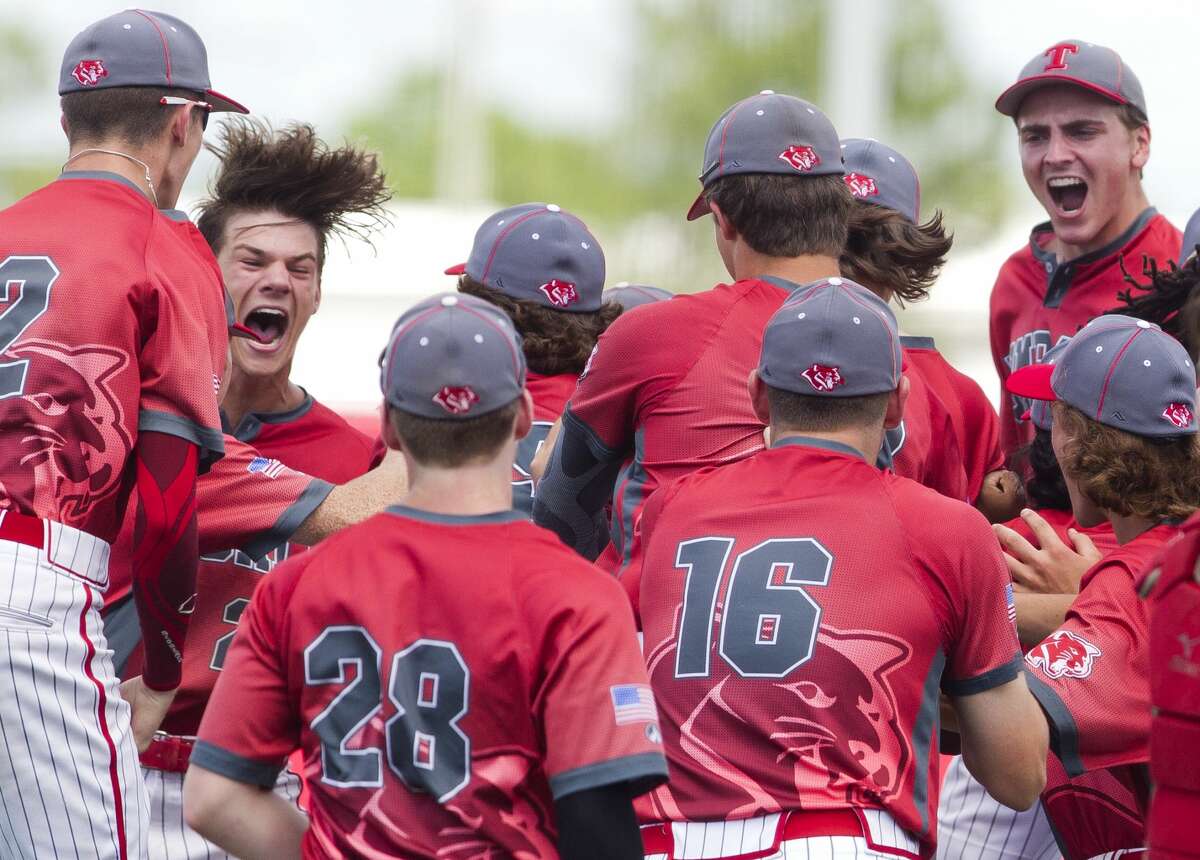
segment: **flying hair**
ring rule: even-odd
[[[1200,283],[1200,255],[1195,255],[1181,266],[1170,260],[1165,268],[1160,268],[1153,257],[1143,256],[1142,276],[1147,281],[1141,282],[1127,270],[1123,256],[1119,259],[1125,282],[1130,286],[1116,295],[1121,304],[1107,313],[1118,313],[1153,322],[1182,343],[1190,355],[1195,357],[1200,346],[1200,338],[1194,322],[1200,312],[1200,292],[1194,288]]]
[[[328,237],[335,235],[343,239],[354,237],[370,243],[372,234],[390,222],[385,205],[392,196],[375,154],[348,144],[333,150],[318,137],[312,125],[298,122],[279,130],[257,120],[237,117],[222,124],[217,142],[206,146],[220,160],[220,168],[210,187],[210,196],[200,204],[197,226],[216,254],[220,251],[229,217],[239,212],[273,210],[314,227],[318,237],[318,266],[323,268]]]

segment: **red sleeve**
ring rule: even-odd
[[[596,570],[584,568],[580,574],[586,577],[569,605],[560,602],[560,608],[545,615],[539,664],[549,667],[534,697],[534,715],[541,729],[545,751],[545,768],[554,798],[617,783],[631,783],[638,794],[666,781],[667,773],[656,709],[629,609],[618,583]],[[580,601],[578,591],[588,595]]]
[[[991,293],[989,305],[989,338],[994,367],[999,378],[999,427],[1001,448],[1005,451],[1011,451],[1023,443],[1012,413],[1012,404],[1011,397],[1003,386],[1010,372],[1006,362],[1010,341],[1010,330],[999,321],[1001,317],[1007,318],[1007,312],[1004,305],[1006,275],[1011,262],[1007,261],[1001,268]]]
[[[669,315],[661,313],[670,303],[640,307],[637,314],[623,314],[601,335],[586,365],[568,405],[570,413],[586,426],[611,455],[610,460],[631,449],[641,410],[658,395],[672,387],[679,358],[676,352],[665,349],[658,328]]]
[[[228,339],[223,301],[210,275],[193,253],[185,253],[161,241],[147,250],[148,282],[140,302],[141,344],[138,357],[141,379],[138,429],[178,436],[200,447],[202,465],[222,456],[223,443],[217,396],[225,365]]]
[[[283,625],[291,595],[303,571],[315,554],[307,553],[286,561],[261,581],[243,615],[203,717],[191,763],[235,780],[268,788],[273,786],[287,756],[299,746],[300,724],[298,705],[289,697],[287,641]]]
[[[1051,723],[1052,747],[1072,777],[1090,769],[1149,761],[1150,709],[1146,644],[1148,632],[1145,608],[1137,596],[1131,575],[1122,564],[1106,565],[1092,572],[1085,587],[1071,607],[1062,626],[1025,655],[1030,686]]]
[[[199,509],[200,552],[205,554],[238,547],[256,560],[286,542],[304,520],[325,500],[332,488],[331,484],[285,466],[277,460],[261,456],[254,448],[227,435],[224,439],[226,455],[199,479],[197,486]]]
[[[964,463],[968,479],[968,489],[972,500],[978,498],[985,475],[1004,468],[1006,460],[1005,452],[1001,444],[1000,422],[996,411],[978,384],[970,378],[951,368],[952,381],[959,395],[958,399],[966,432],[963,442]]]

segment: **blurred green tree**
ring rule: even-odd
[[[5,81],[5,86],[0,88],[0,111],[16,100],[15,96],[36,87],[36,74],[45,67],[44,56],[39,43],[31,32],[14,22],[0,22],[0,80]],[[0,206],[6,205],[44,184],[53,177],[56,166],[53,158],[0,162]]]

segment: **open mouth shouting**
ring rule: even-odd
[[[288,312],[284,309],[272,307],[259,307],[248,311],[242,323],[257,335],[259,342],[247,341],[248,345],[254,350],[264,352],[273,352],[279,348],[288,329],[290,318]]]
[[[1086,200],[1088,192],[1088,185],[1082,178],[1075,176],[1061,176],[1050,178],[1047,182],[1047,188],[1049,195],[1061,217],[1072,217],[1082,208]]]

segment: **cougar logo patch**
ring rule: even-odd
[[[102,61],[97,59],[81,60],[74,68],[72,72],[73,77],[83,86],[96,86],[100,80],[109,74]]]
[[[1181,429],[1185,429],[1189,427],[1192,421],[1193,416],[1191,411],[1187,405],[1183,403],[1172,403],[1163,411],[1162,416],[1176,427]]]
[[[1095,660],[1102,654],[1101,649],[1071,631],[1061,630],[1054,633],[1050,639],[1044,642],[1026,656],[1026,660],[1035,668],[1041,668],[1047,676],[1055,679],[1064,677],[1077,678],[1086,678],[1091,674]]]
[[[811,146],[801,146],[791,145],[785,150],[778,157],[800,172],[808,172],[821,163],[820,157]]]
[[[818,391],[825,392],[833,391],[838,386],[845,384],[845,380],[842,376],[838,367],[830,367],[814,363],[800,374]]]
[[[877,196],[879,193],[876,183],[871,177],[851,172],[844,175],[844,180],[853,195],[857,198],[865,198],[871,196]]]
[[[576,302],[579,298],[574,283],[553,279],[547,283],[542,284],[539,288],[555,307],[566,307]]]
[[[431,399],[448,412],[457,415],[466,413],[479,399],[478,395],[468,386],[443,386],[440,391]]]

